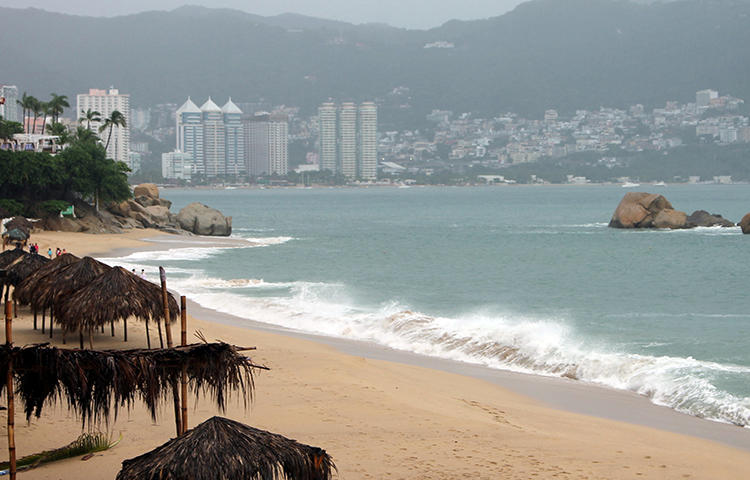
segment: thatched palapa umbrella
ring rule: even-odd
[[[13,248],[15,249],[3,251],[0,255],[0,269],[4,269],[6,268],[15,262],[21,257],[28,253],[21,248]]]
[[[279,435],[251,427],[235,421],[220,417],[213,417],[180,436],[149,452],[138,457],[123,461],[123,467],[115,480],[228,480],[232,479],[265,480],[279,479],[300,480],[329,480],[336,468],[330,456],[321,448],[305,445]]]
[[[80,260],[78,257],[72,254],[67,253],[56,257],[29,275],[15,286],[13,297],[15,301],[22,305],[31,305],[35,320],[38,311],[42,310],[42,334],[45,330],[45,311],[46,307],[41,306],[37,301],[37,294],[41,285],[49,275],[51,279],[54,279],[56,274],[63,268]],[[36,330],[36,321],[34,327]]]
[[[28,256],[24,256],[22,259],[6,269],[6,284],[15,286],[39,269],[43,266],[51,262],[51,260],[41,255],[35,254],[28,254]]]
[[[165,318],[161,289],[156,285],[140,278],[122,267],[114,267],[87,285],[68,297],[60,300],[56,305],[59,321],[69,332],[79,329],[89,330],[106,325],[111,322],[121,320],[125,323],[131,316],[145,321],[152,320],[159,321]],[[176,301],[171,294],[168,295],[169,323],[177,321],[179,309]]]

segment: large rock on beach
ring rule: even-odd
[[[136,186],[133,193],[134,197],[144,196],[156,199],[160,198],[159,197],[159,193],[157,185],[150,183],[144,183]]]
[[[686,220],[687,216],[684,212],[676,211],[668,200],[662,195],[643,192],[628,192],[623,198],[612,216],[609,226],[615,228],[687,228]],[[655,225],[658,216],[659,226]]]
[[[163,206],[157,205],[146,207],[145,208],[146,213],[151,217],[152,223],[160,225],[166,225],[170,220],[170,214],[169,209]]]
[[[180,227],[197,235],[228,236],[231,234],[232,226],[232,217],[225,217],[222,213],[215,209],[198,202],[193,202],[182,209],[178,214],[176,219]]]
[[[741,228],[743,234],[750,234],[750,213],[749,213],[744,216],[743,217],[738,224]]]
[[[735,227],[734,223],[724,218],[718,214],[712,214],[704,210],[697,210],[687,217],[687,223],[692,227],[710,227],[714,226],[729,227]]]

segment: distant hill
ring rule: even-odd
[[[663,105],[665,100],[690,101],[698,89],[711,88],[750,100],[750,2],[743,0],[687,0],[647,5],[615,0],[532,0],[501,16],[480,21],[452,21],[428,31],[400,29],[381,25],[356,25],[295,15],[264,17],[231,10],[185,7],[169,12],[151,12],[112,18],[81,17],[28,9],[0,8],[0,83],[16,83],[21,90],[45,98],[51,91],[72,96],[89,88],[113,85],[130,94],[134,106],[183,101],[189,95],[201,100],[210,94],[220,102],[231,95],[236,101],[251,101],[262,97],[271,102],[302,106],[309,112],[328,98],[362,100],[377,97],[385,99],[380,118],[421,118],[434,107],[492,115],[509,110],[538,117],[547,107],[569,112],[577,108],[596,108],[600,106]],[[454,48],[423,48],[434,42]]]

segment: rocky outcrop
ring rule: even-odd
[[[145,184],[140,184],[135,187],[133,193],[133,197],[137,198],[141,196],[149,197],[155,199],[159,199],[159,193],[157,185],[150,183],[143,183]]]
[[[724,218],[718,214],[712,214],[704,210],[697,210],[687,217],[687,223],[692,227],[710,227],[714,226],[729,227],[735,227],[734,223]]]
[[[182,209],[177,215],[176,220],[180,227],[197,235],[230,236],[232,228],[231,222],[233,217],[226,217],[217,210],[207,206],[198,202],[193,202]]]
[[[741,228],[743,234],[750,234],[750,213],[749,213],[744,216],[743,217],[738,224]]]
[[[687,216],[684,212],[676,211],[668,200],[661,195],[642,192],[628,192],[623,198],[614,213],[608,226],[615,228],[687,228],[686,220]]]
[[[704,210],[698,210],[689,216],[684,212],[675,210],[669,201],[661,195],[642,192],[630,192],[625,195],[616,209],[610,221],[609,226],[615,228],[649,228],[674,229],[693,228],[699,226],[714,226],[731,227],[735,224],[718,214],[711,214]],[[750,225],[750,217],[747,221]]]

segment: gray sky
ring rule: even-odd
[[[477,19],[501,15],[523,1],[521,0],[243,0],[64,0],[0,0],[0,6],[20,8],[35,7],[51,11],[93,16],[115,16],[135,13],[148,10],[170,10],[185,4],[192,4],[213,7],[233,8],[265,16],[288,12],[355,23],[380,22],[406,28],[429,28],[437,26],[451,19]]]

